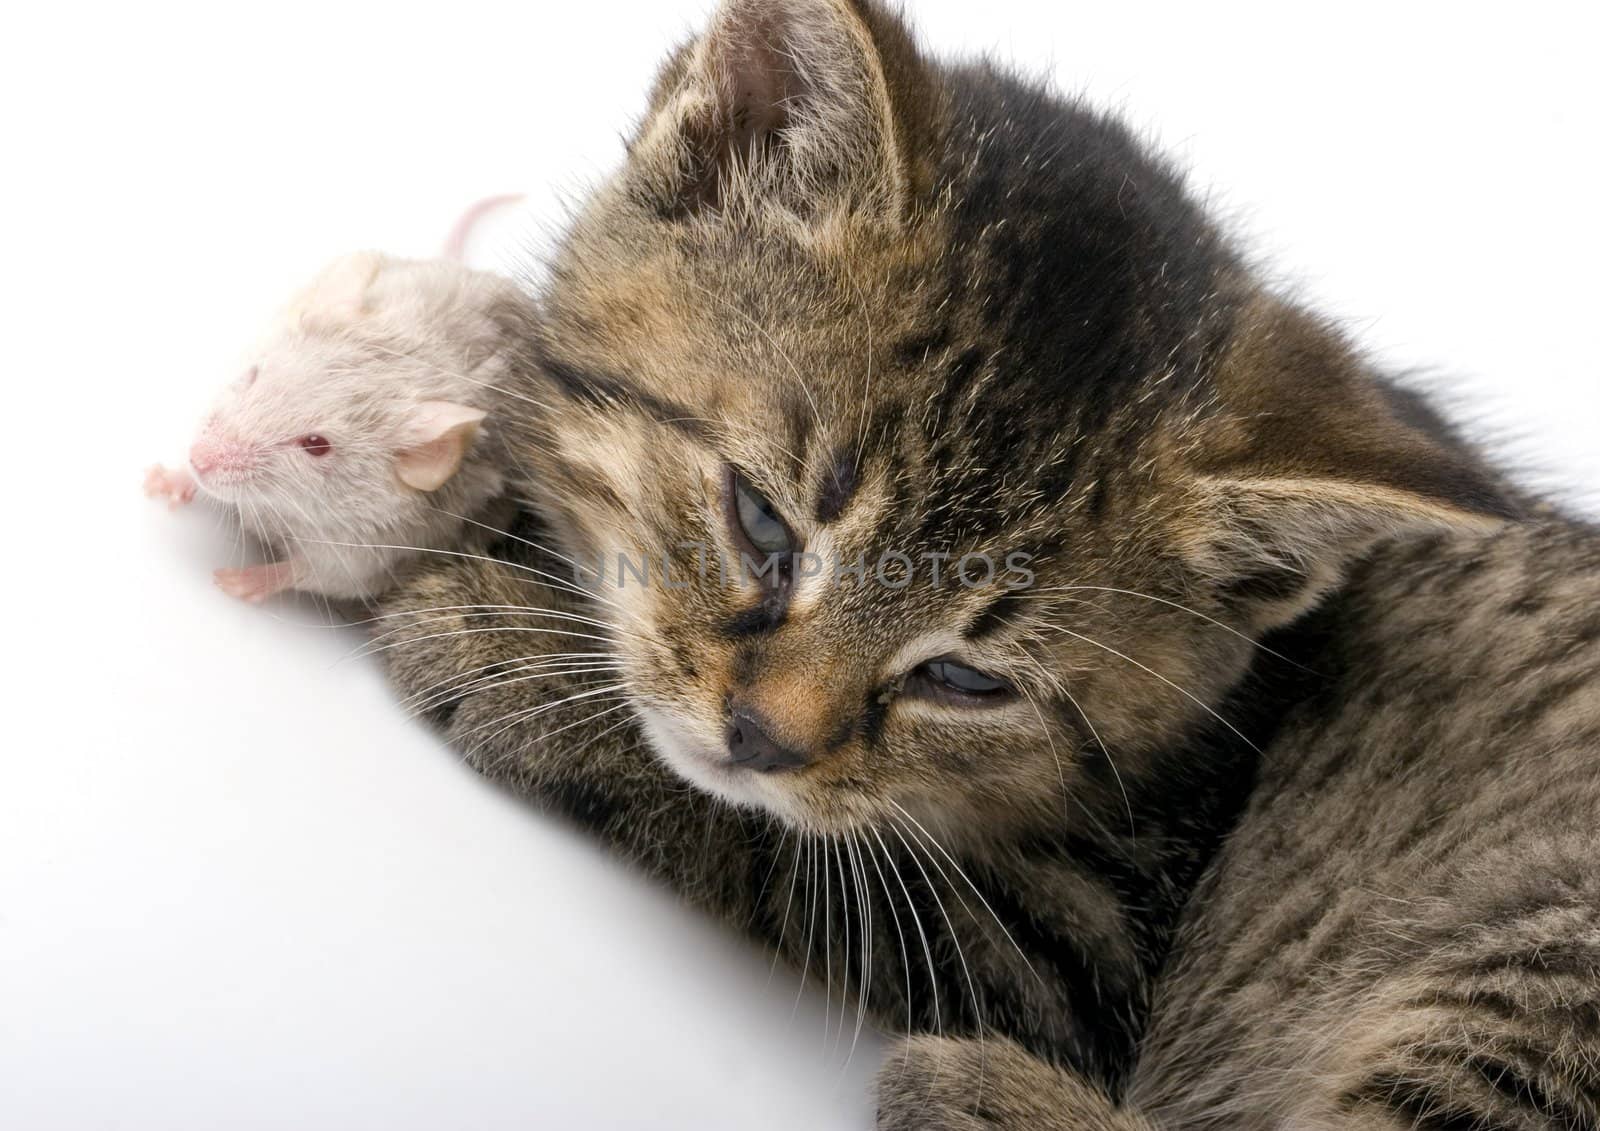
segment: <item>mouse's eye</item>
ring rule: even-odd
[[[302,449],[312,456],[320,457],[329,454],[332,449],[332,444],[328,439],[318,434],[310,434],[299,438],[297,442]]]

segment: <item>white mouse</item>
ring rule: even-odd
[[[389,587],[406,564],[431,551],[457,549],[503,492],[505,455],[499,433],[511,400],[503,385],[518,344],[530,340],[533,304],[510,280],[446,260],[411,261],[365,251],[337,260],[291,302],[244,372],[218,399],[180,471],[155,466],[146,476],[146,492],[180,506],[200,494],[232,508],[244,529],[267,546],[274,559],[262,565],[216,571],[217,584],[234,597],[259,602],[288,588],[344,600],[372,597]]]

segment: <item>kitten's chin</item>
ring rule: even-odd
[[[727,765],[719,745],[695,736],[691,729],[663,710],[645,703],[636,703],[635,708],[647,738],[659,758],[674,772],[699,790],[738,806],[764,810],[792,824],[803,825],[804,819],[791,793],[771,776]]]

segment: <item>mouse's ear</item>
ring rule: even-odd
[[[368,294],[385,262],[385,256],[380,252],[363,251],[344,256],[328,266],[297,299],[291,310],[302,324],[340,325],[354,321],[368,311]]]
[[[438,489],[455,475],[487,413],[475,408],[446,401],[426,401],[414,409],[403,431],[401,448],[395,459],[396,474],[402,483],[417,490],[426,492]]]

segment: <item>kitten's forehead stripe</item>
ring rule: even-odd
[[[911,368],[923,365],[932,357],[947,347],[952,337],[952,326],[947,320],[927,333],[915,335],[904,339],[893,347],[894,356],[901,368]]]
[[[622,377],[586,370],[546,355],[541,360],[542,372],[562,395],[573,401],[599,408],[622,406],[634,407],[658,423],[672,427],[703,442],[709,441],[710,435],[698,413],[682,403],[644,391]]]
[[[978,614],[964,632],[964,637],[973,642],[978,642],[991,638],[1001,631],[1015,624],[1025,610],[1024,600],[1016,590],[1008,590],[997,594]]]
[[[804,461],[809,444],[818,427],[818,409],[802,390],[797,390],[791,395],[783,397],[781,405],[786,438],[783,442],[783,448],[772,450],[773,458],[784,458],[789,464],[789,476],[797,482],[804,473]]]
[[[825,524],[835,522],[846,510],[859,485],[859,466],[855,452],[846,449],[835,456],[830,466],[823,474],[815,513],[818,521]]]

